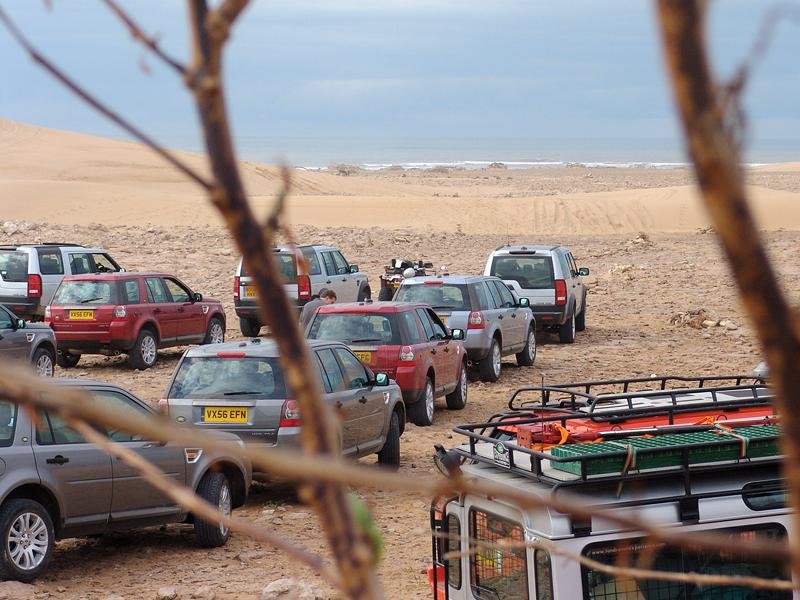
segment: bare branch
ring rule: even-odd
[[[186,67],[165,53],[160,47],[157,40],[145,34],[139,25],[117,4],[116,0],[102,0],[109,8],[122,22],[127,28],[131,36],[137,41],[141,43],[148,48],[165,63],[176,71],[180,76],[185,77],[187,73]]]
[[[140,130],[92,96],[40,53],[35,48],[16,26],[16,25],[0,6],[0,19],[16,41],[23,47],[33,61],[42,67],[67,88],[97,111],[118,125],[138,140],[142,142],[184,174],[207,190],[211,190],[212,184],[149,136]]]
[[[136,453],[112,441],[82,420],[65,415],[65,421],[88,441],[103,449],[104,451],[135,468],[149,484],[166,495],[195,516],[217,525],[223,525],[234,531],[244,534],[253,539],[270,545],[312,568],[335,587],[339,585],[338,575],[319,557],[260,526],[255,525],[246,519],[225,515],[212,505],[200,497],[190,488],[177,484],[151,463]]]
[[[17,367],[0,364],[0,397],[24,406],[35,407],[86,420],[90,423],[146,436],[151,439],[237,455],[251,461],[259,470],[289,481],[338,484],[366,488],[416,493],[431,498],[461,493],[467,493],[507,500],[522,510],[534,508],[549,508],[581,519],[598,518],[639,534],[676,546],[726,551],[730,546],[730,538],[710,533],[688,534],[678,528],[661,528],[643,520],[588,505],[585,500],[543,497],[513,486],[461,477],[447,479],[441,476],[405,477],[391,471],[359,465],[335,455],[316,457],[285,450],[234,446],[198,429],[175,425],[167,419],[144,415],[120,414],[97,402],[87,393],[77,388],[60,388]],[[782,561],[789,560],[784,544],[754,542],[741,550],[744,554]]]
[[[800,527],[800,381],[800,336],[797,323],[778,283],[757,230],[747,201],[742,170],[730,136],[724,125],[725,114],[714,85],[706,52],[703,28],[707,6],[703,0],[657,0],[666,60],[691,157],[703,196],[731,267],[744,305],[755,326],[758,338],[764,349],[770,369],[770,380],[776,391],[775,399],[783,429],[784,468],[791,501],[794,529]],[[794,575],[800,575],[800,537],[791,538]]]

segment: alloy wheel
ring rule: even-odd
[[[219,512],[226,516],[230,516],[232,511],[231,508],[231,497],[229,488],[227,484],[223,484],[220,490],[218,505]],[[220,522],[219,529],[220,527],[220,532],[224,537],[228,532],[228,527]]]
[[[43,353],[38,359],[35,366],[36,371],[39,376],[44,376],[49,377],[53,376],[54,368],[52,357],[47,353]]]
[[[429,423],[433,421],[435,405],[434,407],[434,392],[432,384],[428,381],[425,391],[425,408]]]
[[[501,370],[501,353],[499,345],[496,341],[492,347],[492,364],[494,371],[496,377],[499,377]]]
[[[210,343],[220,343],[224,342],[224,332],[222,326],[219,322],[216,321],[211,324],[210,336]]]
[[[40,516],[32,512],[22,512],[14,521],[9,530],[6,543],[9,557],[16,567],[26,571],[31,570],[39,566],[46,557],[49,544],[49,537],[46,523]]]
[[[146,364],[150,365],[155,362],[157,353],[157,348],[155,340],[153,337],[148,335],[143,338],[141,342],[140,352],[143,360]]]

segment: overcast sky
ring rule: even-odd
[[[665,82],[652,2],[641,0],[287,0],[255,0],[235,29],[226,60],[226,75],[235,133],[240,136],[351,136],[389,138],[420,137],[675,138],[676,124]],[[0,0],[0,4],[44,53],[107,103],[169,144],[191,139],[198,129],[190,99],[175,75],[135,44],[99,0],[52,0],[52,11],[36,0]],[[123,134],[76,100],[23,55],[4,30],[0,29],[0,117],[53,127],[119,137]],[[755,74],[745,97],[755,139],[782,139],[790,144],[800,139],[800,37],[797,26],[786,21],[777,28],[771,48]],[[711,36],[717,72],[727,76],[750,49],[768,3],[749,0],[719,0],[712,5]],[[148,32],[160,34],[164,48],[183,61],[187,53],[185,2],[174,0],[119,0]]]

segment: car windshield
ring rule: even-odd
[[[518,282],[522,289],[546,289],[554,287],[554,280],[552,260],[549,256],[509,256],[497,256],[493,260],[490,274],[504,280],[513,280]]]
[[[307,338],[336,341],[340,341],[350,344],[359,344],[357,343],[388,345],[401,345],[401,339],[395,314],[322,313],[316,315],[307,335]]]
[[[0,251],[0,277],[7,282],[26,282],[28,274],[28,254],[24,252],[12,251]]]
[[[201,399],[246,397],[250,399],[281,399],[287,396],[283,375],[276,357],[257,357],[235,358],[211,356],[209,357],[188,357],[181,362],[169,393],[169,398],[196,398]]]
[[[5,400],[0,400],[0,446],[10,446],[13,442],[16,420],[17,405]]]
[[[402,302],[418,302],[431,305],[434,309],[459,311],[460,310],[470,310],[470,304],[466,286],[454,284],[440,284],[436,281],[436,285],[423,283],[419,284],[402,284],[393,301]]]
[[[63,281],[56,292],[52,301],[52,305],[92,304],[97,305],[117,304],[116,284],[112,281],[102,281],[82,280],[80,281]]]

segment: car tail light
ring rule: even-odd
[[[126,307],[122,305],[118,306],[116,306],[113,313],[113,317],[116,318],[126,318],[127,314]]]
[[[310,277],[307,275],[298,275],[297,279],[298,291],[298,298],[301,300],[311,300],[311,286]]]
[[[246,358],[246,353],[242,352],[219,352],[215,355],[219,358]]]
[[[441,280],[427,280],[422,283],[425,285],[443,285],[444,282]]]
[[[296,400],[291,399],[284,401],[281,411],[279,427],[296,427],[300,426],[300,413],[299,406]]]
[[[415,355],[412,346],[402,346],[400,350],[399,356],[399,360],[405,362],[409,362],[414,361]]]
[[[239,300],[240,298],[240,277],[235,275],[234,280],[234,285],[233,296],[234,300]]]
[[[469,316],[468,325],[468,329],[485,329],[486,323],[483,314],[479,311],[472,311]]]
[[[28,297],[33,298],[40,298],[42,295],[42,280],[40,275],[36,274],[29,274],[27,281],[27,293]]]
[[[567,300],[567,294],[566,281],[562,279],[556,279],[555,282],[555,305],[560,306],[566,305]]]

